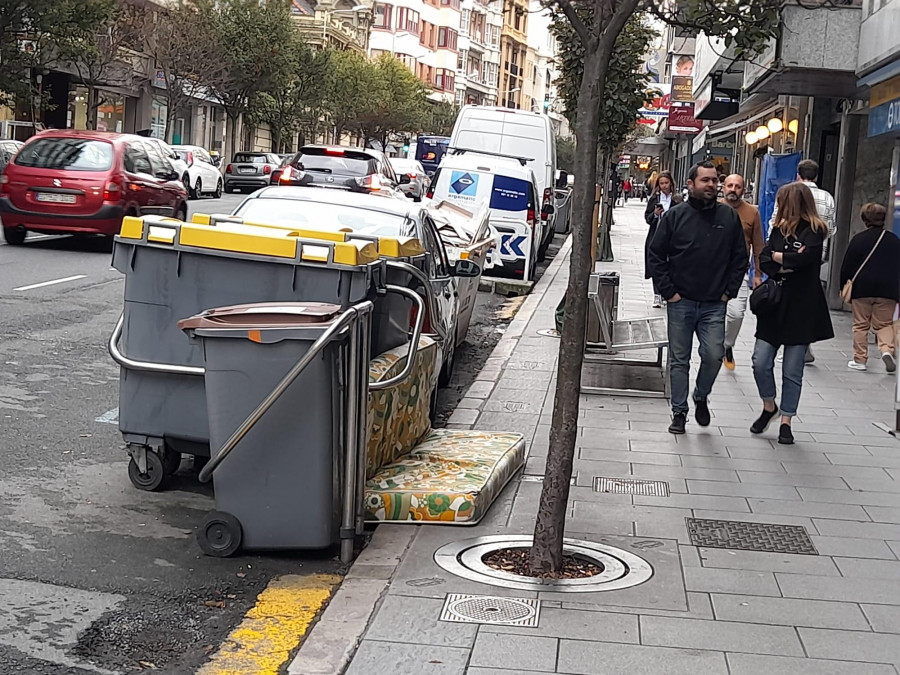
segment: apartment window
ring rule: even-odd
[[[414,56],[402,53],[398,53],[394,56],[399,60],[413,73],[416,74],[417,64],[417,60]]]
[[[426,21],[422,21],[422,26],[420,40],[420,44],[434,50],[436,46],[436,26]]]
[[[398,21],[397,26],[398,30],[404,30],[409,33],[416,36],[420,35],[420,17],[418,12],[405,8],[400,7],[398,13]]]
[[[373,28],[380,29],[392,29],[392,14],[393,6],[388,4],[379,4],[374,5],[374,17]]]
[[[460,0],[441,0],[440,2],[441,6],[448,7],[458,10],[460,9]]]
[[[455,99],[457,106],[463,106],[466,102],[466,95],[465,90],[457,90]]]
[[[434,76],[434,86],[438,89],[444,91],[454,91],[455,87],[455,74],[453,71],[445,69],[436,69]]]
[[[485,84],[492,87],[497,87],[499,70],[496,63],[485,62],[483,65],[483,79]]]
[[[457,70],[462,70],[465,68],[468,52],[467,50],[463,50],[459,52],[457,62]]]
[[[438,33],[438,48],[447,49],[457,51],[458,35],[457,31],[447,27],[440,27]]]
[[[494,48],[498,48],[500,43],[500,27],[492,24],[489,28],[489,44]]]
[[[463,34],[467,34],[469,30],[471,11],[467,9],[462,10],[460,25],[460,32]]]

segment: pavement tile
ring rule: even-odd
[[[634,440],[630,442],[630,450],[634,452],[657,452],[681,455],[684,456],[700,456],[729,457],[728,449],[724,447],[709,447],[678,445],[671,444],[667,445],[652,441],[638,441]]]
[[[737,473],[741,482],[749,484],[782,485],[798,487],[813,487],[839,489],[849,489],[843,478],[835,476],[806,475],[793,473],[786,474],[780,473],[756,472],[748,471],[738,471]]]
[[[845,661],[743,654],[727,654],[730,675],[759,675],[764,672],[768,675],[897,675],[892,665],[883,664],[863,664]]]
[[[896,635],[876,633],[809,628],[800,627],[797,631],[809,657],[814,658],[835,659],[873,663],[900,663],[900,640]]]
[[[713,619],[714,617],[709,594],[694,592],[686,592],[687,602],[687,611],[664,610],[640,607],[624,607],[612,605],[585,604],[577,601],[560,603],[562,608],[605,613],[622,613],[639,615],[664,616],[682,618]]]
[[[787,485],[769,485],[761,483],[742,483],[738,485],[728,482],[696,480],[687,480],[687,486],[690,493],[695,494],[741,497],[752,497],[791,500],[800,500],[800,496],[794,487]]]
[[[682,462],[683,466],[688,467],[715,469],[722,469],[738,471],[742,470],[766,472],[784,472],[785,470],[781,463],[776,461],[769,461],[746,459],[740,459],[712,457],[684,456]]]
[[[474,644],[478,628],[477,624],[472,624],[438,621],[444,601],[440,599],[387,595],[365,634],[365,639],[383,642],[398,642],[403,643],[414,642],[420,644],[470,648]]]
[[[674,477],[686,479],[708,480],[726,482],[739,482],[738,472],[733,470],[667,466],[651,466],[640,464],[636,464],[632,466],[632,475],[645,479],[660,479],[668,477]]]
[[[864,506],[865,510],[872,520],[876,522],[887,523],[900,524],[900,508],[896,507]]]
[[[849,490],[843,490],[823,489],[802,487],[797,489],[805,501],[823,502],[837,504],[845,504],[888,507],[900,507],[900,489],[896,492],[880,492]]]
[[[513,670],[493,668],[470,667],[465,671],[467,675],[521,675],[524,673],[532,674],[551,673],[556,673],[556,670],[546,671],[542,671],[530,670],[526,671],[520,670]]]
[[[819,554],[825,556],[841,556],[847,558],[867,558],[892,560],[896,558],[886,542],[877,540],[849,537],[823,536],[811,535],[811,539]]]
[[[355,654],[349,668],[345,671],[345,675],[370,675],[384,672],[393,675],[421,675],[426,672],[430,675],[463,675],[469,657],[470,649],[463,648],[431,646],[427,649],[422,649],[421,645],[363,640]]]
[[[873,631],[881,633],[891,633],[900,634],[900,606],[896,605],[884,605],[862,604],[862,609],[869,621]]]
[[[889,454],[874,456],[853,455],[833,453],[828,452],[826,447],[826,455],[833,464],[860,467],[888,468],[895,469],[900,468],[900,453],[897,453],[895,448],[891,448]]]
[[[537,631],[533,628],[485,625],[481,627],[480,634],[489,633],[500,633],[518,635],[533,635],[537,632],[543,637],[568,638],[572,639],[622,643],[639,643],[638,617],[632,614],[604,613],[601,617],[595,612],[585,610],[542,608]]]
[[[761,624],[773,624],[789,626],[801,626],[865,631],[870,630],[869,624],[857,604],[824,601],[723,594],[711,594],[716,619],[720,620]]]
[[[471,657],[468,665],[523,670],[554,671],[557,660],[558,641],[556,638],[495,633],[479,631]]]
[[[857,522],[851,523],[843,520],[815,519],[813,521],[818,534],[833,536],[848,536],[858,538],[868,538],[884,540],[900,540],[900,524],[891,524],[868,522]]]
[[[775,578],[774,573],[710,568],[696,568],[686,567],[684,571],[685,587],[688,591],[780,597],[782,595]],[[821,584],[821,577],[809,577],[818,579]]]
[[[900,580],[879,580],[875,582],[869,579],[851,578],[830,578],[825,581],[822,577],[792,574],[776,573],[777,582],[784,597],[878,604],[900,604]]]
[[[681,466],[682,460],[678,455],[665,453],[631,452],[626,449],[620,450],[597,448],[592,448],[581,446],[577,452],[580,459],[596,461],[615,462],[656,465]],[[610,439],[609,443],[614,442]]]
[[[878,480],[870,480],[851,478],[844,479],[849,488],[853,490],[879,492],[888,492],[895,493],[900,492],[900,482],[894,480],[888,476],[883,476]],[[829,486],[820,486],[824,488]]]
[[[597,675],[626,674],[641,675],[653,673],[661,673],[667,675],[727,675],[728,671],[724,654],[720,652],[647,646],[589,642],[561,639],[557,672],[575,675]]]
[[[666,505],[670,507],[677,507],[687,509],[700,509],[716,511],[728,511],[733,512],[750,511],[745,498],[739,497],[710,496],[695,494],[673,494],[666,498],[660,497],[634,496],[635,505]]]
[[[793,515],[814,518],[825,518],[835,520],[864,521],[870,520],[863,507],[857,505],[824,503],[825,502],[803,502],[780,500],[747,498],[749,505],[753,512],[762,513]]]
[[[835,562],[844,577],[860,577],[874,580],[879,579],[885,579],[900,580],[900,561],[884,560],[870,560],[855,558],[834,558]]]
[[[803,656],[803,650],[794,629],[784,626],[775,626],[723,621],[708,621],[662,617],[642,616],[640,621],[641,633],[641,643],[645,645],[677,647],[681,648],[796,656]]]
[[[878,467],[841,466],[821,465],[790,461],[784,461],[781,466],[789,473],[796,474],[830,476],[845,478],[856,478],[870,480],[882,480],[891,476],[882,468]]]
[[[796,459],[800,458],[799,449],[797,445],[792,447],[798,448],[798,452],[787,454],[783,450],[769,447],[770,446],[750,447],[734,447],[730,445],[726,447],[730,456],[737,459],[744,459],[780,461],[788,459]],[[807,451],[802,453],[802,459],[804,462],[820,464],[831,464],[823,452],[811,452]]]
[[[703,567],[790,573],[794,573],[825,576],[840,576],[840,572],[830,557],[821,556],[790,554],[769,552],[736,550],[701,547],[699,552]]]

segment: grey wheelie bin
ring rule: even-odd
[[[243,549],[300,549],[328,547],[337,541],[341,514],[339,486],[342,408],[341,391],[344,380],[349,329],[340,326],[319,351],[213,472],[216,510],[208,515],[197,534],[199,546],[206,554],[222,557]],[[316,303],[264,303],[213,309],[179,322],[179,327],[201,346],[205,365],[205,383],[211,447],[221,449],[240,426],[342,314],[340,305]]]
[[[120,235],[115,240],[112,265],[126,276],[124,312],[110,340],[110,353],[121,366],[119,424],[130,454],[129,477],[136,488],[158,490],[165,476],[177,470],[182,453],[209,457],[209,428],[203,378],[203,355],[199,344],[192,344],[178,328],[176,322],[210,308],[244,303],[274,301],[311,301],[332,303],[344,308],[368,299],[375,303],[371,335],[372,350],[377,354],[406,342],[409,324],[408,315],[399,320],[386,292],[387,271],[373,244],[361,241],[328,241],[312,239],[298,232],[236,223],[221,223],[214,226],[155,217],[125,218]]]

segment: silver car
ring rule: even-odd
[[[0,140],[0,173],[3,170],[12,158],[25,143],[15,140]]]
[[[470,260],[460,260],[451,265],[434,221],[426,207],[412,203],[400,196],[368,194],[306,187],[278,186],[258,191],[243,201],[232,214],[246,221],[311,229],[352,231],[363,235],[394,237],[412,236],[418,239],[429,254],[428,274],[436,306],[427,318],[425,332],[440,342],[442,356],[439,383],[446,386],[451,377],[456,346],[465,339],[465,332],[458,330],[460,305],[458,278],[479,277],[482,269]]]
[[[278,154],[263,152],[237,152],[231,162],[226,166],[224,180],[225,191],[229,192],[259,189],[270,185],[273,172],[281,166],[282,161]]]
[[[406,175],[410,178],[410,183],[400,185],[399,188],[406,196],[411,198],[415,201],[420,201],[426,193],[431,181],[421,163],[414,159],[398,158],[390,158],[390,163],[395,172],[398,176],[402,175]]]

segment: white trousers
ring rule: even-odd
[[[741,283],[738,296],[728,301],[726,311],[725,343],[724,344],[726,348],[733,348],[741,329],[745,313],[746,313],[750,290],[745,281]]]

